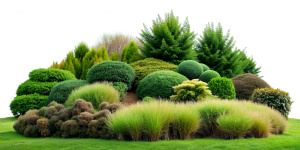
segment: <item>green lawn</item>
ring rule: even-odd
[[[39,149],[45,150],[48,149],[70,149],[74,150],[81,149],[106,149],[104,150],[111,149],[136,149],[140,150],[147,149],[169,149],[173,150],[178,149],[228,149],[274,149],[278,150],[283,149],[300,149],[300,119],[289,119],[288,121],[289,127],[285,134],[281,135],[272,135],[268,138],[258,139],[250,138],[252,139],[223,140],[221,139],[198,139],[181,141],[179,140],[166,141],[150,142],[136,142],[122,141],[112,140],[90,139],[84,139],[74,138],[70,139],[56,138],[28,138],[18,133],[16,133],[12,127],[14,123],[18,119],[14,118],[2,118],[0,121],[0,150],[4,150],[17,149],[23,150],[30,149],[28,150]]]

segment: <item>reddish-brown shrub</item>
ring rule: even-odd
[[[89,112],[93,114],[94,112],[92,104],[85,101],[86,100],[80,99],[78,100],[76,100],[74,104],[73,115],[74,117],[74,115],[78,115],[82,112]]]
[[[69,120],[67,121],[63,123],[62,122],[61,129],[62,133],[62,137],[66,138],[71,137],[76,137],[78,134],[79,127],[79,123],[77,121],[73,120]]]
[[[106,110],[101,110],[101,111],[94,115],[94,118],[97,120],[101,118],[106,117],[107,118],[111,113],[109,110],[105,109]]]
[[[119,104],[109,104],[111,105],[107,106],[107,109],[112,113],[113,113],[120,109],[121,107],[121,105]]]
[[[46,110],[45,114],[45,118],[46,117],[49,119],[53,116],[57,114],[58,112],[58,110],[54,107],[56,106],[51,106]]]
[[[87,126],[92,119],[93,121],[94,115],[88,112],[84,112],[82,113],[78,116],[78,118],[79,124],[83,126]]]
[[[49,122],[47,118],[42,118],[38,120],[37,121],[37,126],[40,133],[43,137],[46,137],[50,135]]]
[[[107,107],[109,106],[109,103],[105,101],[103,101],[99,106],[99,110],[103,110],[108,108]]]

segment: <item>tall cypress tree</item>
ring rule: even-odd
[[[105,46],[103,45],[101,49],[101,58],[104,60],[102,61],[106,61],[109,60],[109,56]]]
[[[73,74],[76,75],[76,74],[73,62],[74,62],[75,59],[74,54],[73,52],[69,52],[67,55],[67,57],[64,64],[64,70],[68,70],[69,71]]]
[[[82,60],[85,55],[85,54],[89,52],[89,48],[88,47],[85,43],[81,42],[75,49],[74,51],[75,55],[75,58],[77,58],[79,62],[82,62]]]
[[[136,61],[140,59],[139,55],[138,46],[134,43],[136,42],[132,41],[127,45],[127,49],[125,53],[125,56],[124,56],[126,60],[126,64],[127,62],[128,64]]]
[[[98,59],[97,53],[95,49],[96,48],[93,48],[83,57],[82,62],[82,73],[80,79],[81,79],[85,80],[86,79],[86,75],[88,71],[89,67],[90,69]]]
[[[194,42],[195,36],[194,32],[190,32],[190,27],[187,17],[183,24],[179,23],[179,18],[174,15],[172,10],[171,13],[166,13],[164,21],[158,14],[158,18],[155,20],[153,20],[153,24],[149,31],[144,24],[144,29],[140,35],[139,41],[144,45],[140,47],[141,52],[144,57],[151,57],[164,60],[176,64],[178,64],[184,60],[190,59],[194,60],[196,59],[196,55],[193,49]]]
[[[219,25],[214,29],[214,27],[213,23],[208,23],[205,28],[196,45],[196,51],[198,54],[198,61],[207,65],[213,70],[217,71],[223,77],[231,78],[237,75],[244,73],[243,69],[247,66],[248,62],[247,60],[242,60],[241,57],[243,57],[239,54],[239,50],[233,50],[235,43],[234,38],[230,37],[230,33],[229,30],[225,36],[223,34],[223,30],[221,24],[217,24]]]

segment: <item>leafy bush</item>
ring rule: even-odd
[[[212,79],[208,82],[209,91],[210,89],[212,93],[212,94],[224,99],[235,99],[236,97],[235,89],[233,84],[231,80],[225,77],[217,77]]]
[[[58,82],[67,80],[76,79],[76,77],[70,72],[65,70],[57,69],[47,69],[39,68],[41,69],[36,69],[30,72],[29,74],[30,80],[38,82]]]
[[[147,58],[143,60],[140,60],[136,62],[130,64],[133,68],[135,72],[135,86],[138,86],[141,80],[148,75],[156,71],[165,70],[169,70],[176,71],[177,69],[177,65],[171,64],[167,62],[157,59],[151,58]]]
[[[202,73],[204,69],[203,69],[202,65],[197,62],[193,60],[187,60],[182,62],[178,65],[177,72],[185,76],[189,79],[190,79],[190,80],[199,78],[199,77]]]
[[[168,98],[172,95],[174,95],[175,94],[172,88],[172,87],[180,84],[184,81],[188,80],[186,77],[176,72],[172,71],[158,71],[153,73],[152,73],[147,76],[143,79],[141,81],[137,89],[137,96],[142,99],[143,98],[147,96],[153,97]]]
[[[142,101],[145,102],[150,102],[154,100],[152,97],[147,96],[143,98]]]
[[[55,101],[59,103],[64,104],[66,100],[67,100],[69,95],[70,95],[72,91],[78,88],[87,84],[88,84],[87,81],[83,80],[67,80],[60,83],[53,87],[51,91],[47,100],[47,102],[48,104],[53,101]]]
[[[245,74],[239,75],[231,79],[233,83],[235,88],[236,96],[237,99],[241,99],[250,100],[253,93],[255,89],[260,88],[269,88],[270,86],[269,84],[257,76],[249,73],[247,73]]]
[[[33,94],[36,93],[42,95],[49,95],[51,90],[54,86],[58,84],[58,82],[38,82],[30,80],[28,80],[21,84],[20,84],[17,90],[17,96]]]
[[[46,103],[48,96],[38,95],[40,94],[34,93],[36,94],[24,95],[18,96],[14,98],[14,99],[10,104],[10,110],[11,110],[13,115],[16,116],[22,115],[26,113],[25,112],[31,109],[38,109],[46,105],[48,103]]]
[[[119,93],[120,95],[120,100],[121,102],[124,98],[126,94],[126,92],[128,89],[127,85],[121,82],[113,82],[112,85]]]
[[[120,97],[118,92],[115,88],[111,86],[107,83],[93,83],[95,84],[87,85],[83,86],[72,92],[65,103],[66,106],[72,106],[76,100],[81,99],[83,99],[87,101],[87,102],[91,102],[94,108],[96,108],[104,101],[106,101],[110,103],[114,103],[119,102],[119,97]]]
[[[253,94],[251,98],[254,102],[257,102],[263,104],[267,104],[268,106],[277,110],[283,115],[287,118],[288,118],[288,115],[291,109],[291,104],[292,106],[293,101],[290,100],[289,94],[279,89],[266,88],[263,88],[259,89],[255,89]]]
[[[133,68],[129,65],[125,63],[117,61],[106,61],[99,63],[90,68],[87,74],[87,81],[90,83],[92,83],[100,81],[118,82],[122,82],[125,83],[128,87],[129,91],[130,90],[134,81],[135,75]]]
[[[206,64],[200,63],[203,68],[203,72],[208,71],[206,70],[210,70],[210,69]]]
[[[170,96],[170,99],[176,101],[196,101],[205,99],[207,96],[211,96],[212,95],[210,90],[207,89],[207,83],[200,81],[197,80],[199,79],[196,79],[192,80],[185,81],[181,84],[173,87],[175,92],[178,94]]]
[[[208,70],[204,72],[200,75],[199,79],[204,82],[208,83],[211,79],[218,77],[220,77],[220,74],[217,72],[212,70]]]

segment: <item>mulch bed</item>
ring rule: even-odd
[[[129,106],[138,102],[139,100],[137,96],[135,91],[131,91],[127,92],[122,102],[120,103],[125,106]]]

